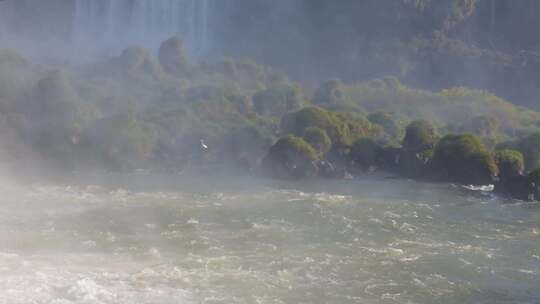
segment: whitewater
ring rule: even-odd
[[[278,182],[251,178],[215,177],[211,179],[142,175],[112,176],[89,180],[71,179],[70,183],[34,183],[25,186],[3,185],[0,209],[0,303],[266,303],[540,303],[540,208],[539,204],[505,200],[489,193],[473,192],[454,185],[421,183],[403,180],[370,179],[345,181]]]

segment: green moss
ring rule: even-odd
[[[463,134],[459,135],[447,135],[440,140],[435,149],[433,160],[434,168],[438,174],[452,181],[467,184],[488,184],[492,182],[492,177],[498,175],[498,169],[493,157],[480,140],[480,139],[471,134]]]

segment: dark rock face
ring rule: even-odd
[[[402,151],[400,154],[399,162],[397,166],[397,172],[401,175],[411,178],[424,178],[429,176],[434,175],[431,171],[431,155],[429,150],[418,152]]]
[[[535,199],[532,195],[534,191],[534,188],[527,176],[520,175],[516,176],[513,176],[505,179],[501,179],[495,186],[495,191],[501,194],[510,196],[510,197],[522,200],[528,200]],[[536,198],[540,198],[538,195]]]
[[[177,37],[172,37],[161,44],[158,54],[159,62],[166,72],[175,75],[179,75],[185,72],[189,65],[184,48],[182,41]]]

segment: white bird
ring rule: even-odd
[[[200,142],[200,146],[203,151],[207,151],[209,149],[207,145],[205,143],[203,139],[201,139]]]

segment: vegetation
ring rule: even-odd
[[[497,165],[499,169],[499,174],[501,178],[506,179],[511,178],[522,175],[525,169],[523,154],[521,152],[514,150],[506,149],[504,150],[499,150],[495,152],[495,160]]]
[[[517,145],[518,149],[523,153],[525,160],[525,165],[527,169],[532,170],[540,167],[540,132],[536,132],[531,134],[518,142]]]
[[[476,136],[469,134],[463,134],[461,135],[448,135],[442,138],[435,148],[433,159],[434,169],[438,175],[448,180],[464,184],[489,184],[493,182],[493,177],[498,175],[498,169],[494,159],[491,154],[483,144]]]
[[[370,113],[367,118],[372,123],[378,125],[383,128],[384,132],[389,135],[390,139],[397,139],[401,137],[403,132],[403,120],[401,120],[393,113],[382,111],[375,111],[377,112]]]
[[[417,152],[432,149],[436,144],[438,139],[436,131],[432,124],[427,121],[423,120],[417,120],[408,125],[406,129],[406,133],[405,137],[403,141],[403,147],[407,150],[413,152]]]
[[[311,145],[301,138],[293,135],[288,135],[278,140],[270,149],[263,162],[263,166],[272,176],[282,178],[298,178],[315,176],[317,169],[313,163],[319,159],[318,153],[311,146]]]
[[[317,127],[310,127],[305,130],[303,137],[321,156],[327,153],[330,149],[332,145],[332,142],[326,131]]]
[[[267,115],[280,116],[290,112],[299,110],[305,103],[305,101],[301,87],[297,85],[286,84],[278,84],[264,90],[257,92],[253,97],[253,102],[256,112],[261,115]]]
[[[367,138],[361,138],[354,143],[351,150],[350,157],[354,162],[355,164],[359,166],[361,170],[366,171],[373,169],[378,166],[379,158],[381,154],[381,148],[373,139]]]
[[[163,44],[157,60],[148,51],[138,47],[130,47],[118,56],[100,63],[61,70],[50,70],[30,62],[13,52],[0,51],[0,117],[2,146],[0,156],[14,164],[29,159],[70,170],[93,168],[128,172],[139,169],[176,171],[191,166],[259,168],[277,178],[328,177],[343,177],[379,169],[414,178],[431,178],[467,184],[489,184],[500,171],[501,182],[496,186],[517,197],[531,192],[531,171],[540,166],[540,113],[515,106],[488,92],[460,87],[434,92],[407,87],[393,76],[363,82],[347,83],[336,80],[327,81],[311,94],[304,94],[304,88],[269,68],[247,60],[226,59],[216,62],[193,63],[187,59],[180,39],[172,38]]]

